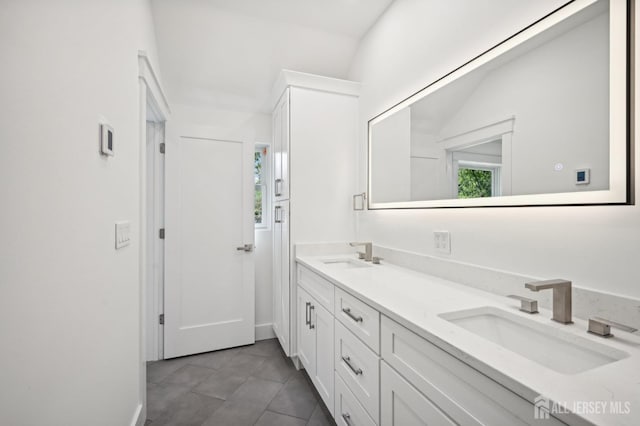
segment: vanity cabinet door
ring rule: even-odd
[[[315,348],[316,346],[315,361],[315,371],[310,375],[316,388],[329,410],[333,416],[334,394],[334,317],[325,308],[321,306],[314,300],[312,300],[312,325],[316,335]]]
[[[311,308],[312,304],[312,299],[305,290],[298,286],[297,291],[297,322],[298,356],[311,378],[315,369],[315,355],[316,351],[315,332],[311,324],[311,320],[312,312]]]
[[[334,396],[334,316],[322,306],[302,288],[298,285],[297,292],[297,316],[298,356],[318,392],[329,409],[333,414]]]
[[[428,399],[419,392],[408,382],[398,374],[383,361],[381,364],[381,426],[453,425],[457,424],[451,419]]]

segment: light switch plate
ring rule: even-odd
[[[120,222],[116,222],[115,227],[115,248],[119,249],[129,245],[130,243],[130,221],[122,221]]]
[[[451,250],[450,239],[450,235],[449,231],[434,231],[434,247],[437,252],[442,253],[450,254]]]

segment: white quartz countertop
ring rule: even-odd
[[[575,318],[573,324],[565,325],[551,321],[551,312],[541,308],[539,314],[532,315],[519,311],[519,301],[496,295],[450,281],[390,264],[375,265],[359,268],[347,268],[323,263],[324,259],[353,258],[352,254],[326,256],[298,256],[297,261],[378,310],[383,314],[404,326],[533,403],[534,397],[541,395],[576,412],[558,417],[573,424],[622,425],[640,425],[640,336],[614,331],[615,337],[607,339],[587,333],[587,321]],[[592,342],[596,345],[605,345],[613,351],[621,351],[630,355],[626,358],[576,374],[563,374],[535,362],[471,332],[438,316],[442,314],[484,307],[493,307]],[[611,400],[621,410],[630,412],[626,414],[611,413]]]

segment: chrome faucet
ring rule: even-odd
[[[352,242],[348,244],[352,247],[363,246],[365,247],[365,252],[364,254],[359,252],[360,258],[365,260],[366,261],[372,261],[373,257],[372,256],[372,243],[370,242]],[[364,257],[361,256],[364,255]]]
[[[572,323],[572,292],[571,281],[560,279],[553,279],[551,280],[538,281],[527,283],[525,283],[525,288],[535,292],[546,289],[553,289],[553,320],[564,324],[568,324]]]

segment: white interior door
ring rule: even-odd
[[[254,147],[252,143],[189,137],[168,137],[165,157],[166,181],[165,288],[164,300],[165,312],[165,358],[169,358],[253,343],[255,339],[254,278],[254,251],[238,250],[246,244],[254,245],[253,203],[253,157]]]

